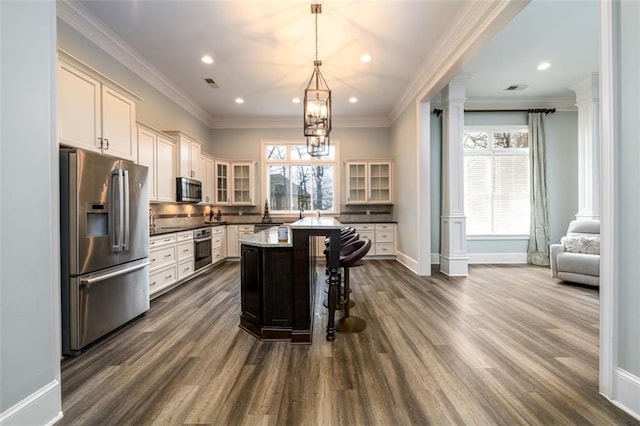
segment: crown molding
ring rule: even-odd
[[[399,117],[402,112],[417,96],[421,99],[435,94],[435,90],[439,91],[442,87],[436,87],[448,76],[453,77],[452,72],[457,73],[463,66],[466,58],[475,43],[485,37],[490,27],[495,26],[497,22],[506,17],[511,18],[525,6],[530,0],[504,0],[496,2],[465,2],[463,10],[459,13],[440,43],[428,56],[420,70],[394,106],[389,116],[391,124]]]
[[[216,117],[212,119],[210,127],[214,129],[237,129],[241,128],[248,129],[267,129],[272,128],[293,129],[298,128],[302,129],[301,121],[303,117],[272,117],[272,118],[260,116],[261,117]],[[390,126],[390,122],[387,117],[373,117],[333,118],[333,128],[369,128],[380,127],[385,128]]]
[[[194,102],[191,98],[178,88],[166,77],[152,65],[143,59],[141,54],[137,52],[125,41],[107,27],[89,11],[78,3],[68,0],[57,0],[57,16],[89,40],[152,86],[206,125],[210,127],[212,118],[209,113]]]

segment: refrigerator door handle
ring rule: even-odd
[[[109,190],[110,192],[110,209],[109,213],[110,217],[110,224],[109,234],[111,238],[111,251],[116,252],[120,251],[120,230],[121,226],[120,215],[120,200],[121,196],[120,185],[120,169],[113,169],[110,174]]]
[[[147,261],[122,269],[98,275],[95,275],[85,279],[80,280],[80,286],[87,287],[93,284],[109,279],[122,275],[124,275],[141,269],[151,264],[152,263],[148,261]]]
[[[123,170],[123,183],[122,188],[124,189],[122,198],[123,202],[121,206],[124,220],[122,229],[123,233],[122,246],[122,250],[125,251],[129,249],[130,221],[130,204],[129,181],[129,174],[128,170]]]
[[[124,177],[122,169],[118,168],[111,171],[111,184],[113,185],[113,189],[111,192],[111,211],[113,212],[112,217],[111,251],[122,251],[124,236]],[[115,177],[115,185],[112,179]]]

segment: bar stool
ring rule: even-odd
[[[366,327],[366,322],[361,318],[350,315],[349,308],[349,295],[350,291],[349,268],[361,266],[364,263],[362,259],[369,251],[371,247],[371,242],[367,237],[356,241],[345,247],[345,251],[350,251],[350,253],[340,258],[340,265],[344,272],[344,295],[345,299],[344,306],[344,316],[338,321],[336,329],[340,332],[362,332]]]
[[[340,254],[341,258],[350,254],[356,247],[352,247],[352,243],[359,240],[359,235],[354,229],[352,234],[347,234],[348,236],[341,239]],[[339,282],[337,306],[336,309],[339,310],[343,310],[345,301],[346,300],[344,287]],[[327,263],[328,265],[329,247],[326,247],[324,251]],[[328,308],[328,301],[324,299],[323,306]],[[355,302],[353,301],[349,301],[350,307],[355,307]],[[328,293],[328,289],[325,289],[325,293]],[[328,285],[328,278],[325,283]],[[327,276],[328,274],[328,267],[327,269]]]

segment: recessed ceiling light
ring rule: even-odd
[[[363,54],[360,59],[361,62],[363,63],[367,63],[371,62],[372,58],[369,54]]]
[[[550,67],[550,63],[548,62],[541,62],[537,67],[538,70],[545,70],[549,68]]]
[[[238,104],[243,104],[244,102],[245,101],[241,98],[239,97],[235,99],[235,102]]]
[[[214,62],[212,57],[208,55],[205,55],[201,57],[201,61],[206,64],[212,64]]]
[[[301,102],[300,98],[296,97],[295,96],[292,100],[293,103],[298,104]]]
[[[355,96],[353,96],[349,98],[349,102],[351,103],[355,103],[359,101],[358,100]]]

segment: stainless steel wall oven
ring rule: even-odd
[[[212,263],[212,233],[210,228],[203,228],[194,230],[194,272]]]

